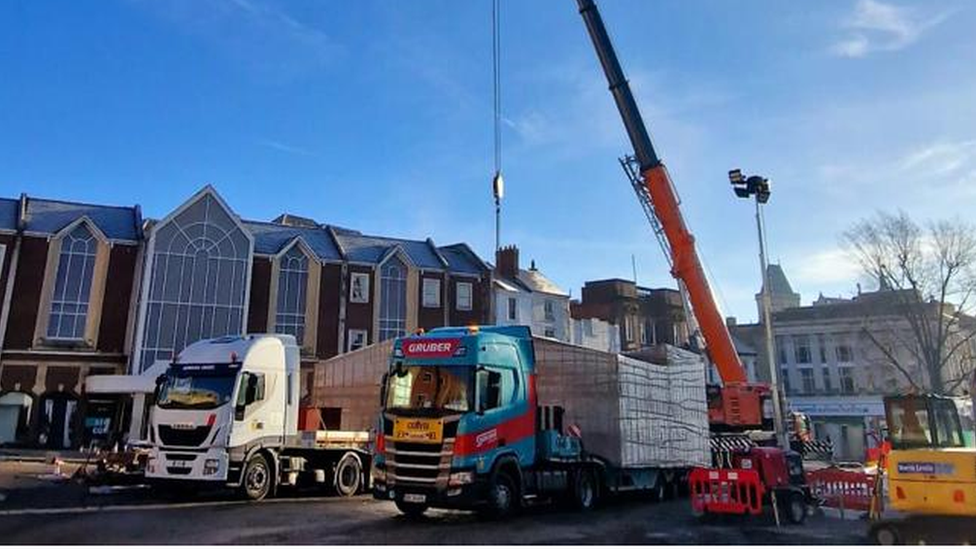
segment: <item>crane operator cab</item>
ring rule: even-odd
[[[955,400],[937,395],[904,395],[885,397],[884,402],[891,450],[888,459],[888,508],[899,516],[895,519],[878,521],[872,526],[871,537],[882,544],[915,541],[936,541],[930,536],[943,535],[958,531],[963,538],[946,540],[951,543],[976,541],[976,534],[967,527],[960,529],[952,527],[961,520],[968,525],[976,515],[976,449],[967,446]]]

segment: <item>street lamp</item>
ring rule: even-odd
[[[761,209],[762,205],[767,203],[770,197],[771,185],[768,179],[756,175],[745,177],[738,168],[728,171],[728,177],[736,196],[746,199],[755,196],[757,230],[759,242],[759,256],[762,275],[761,307],[763,319],[766,360],[769,367],[772,394],[774,427],[780,446],[785,449],[789,449],[789,444],[784,427],[782,406],[780,398],[778,369],[774,361],[775,353],[773,343],[769,282],[765,248],[765,242]]]

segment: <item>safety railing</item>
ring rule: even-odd
[[[871,502],[875,492],[877,482],[876,475],[858,471],[851,471],[831,467],[807,472],[807,480],[813,497],[819,499],[822,506],[844,510],[867,511],[871,509]]]
[[[764,488],[757,472],[753,470],[735,469],[712,469],[696,468],[689,474],[689,485],[693,510],[699,514],[707,513],[728,514],[751,514],[756,515],[761,513]]]

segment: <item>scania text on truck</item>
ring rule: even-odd
[[[237,488],[248,498],[258,500],[274,494],[279,486],[318,486],[334,488],[341,495],[353,495],[367,486],[366,470],[371,449],[369,432],[317,431],[298,431],[300,384],[300,351],[292,335],[275,335],[233,336],[200,341],[189,346],[176,357],[165,374],[158,379],[149,435],[152,446],[146,469],[147,479],[158,484],[225,485]]]
[[[669,347],[669,363],[665,366],[531,336],[528,326],[443,328],[395,340],[381,395],[381,407],[372,472],[374,497],[394,501],[402,513],[418,517],[430,507],[480,510],[496,517],[506,515],[527,501],[557,498],[588,510],[603,493],[635,489],[672,489],[681,484],[688,469],[708,463],[708,425],[704,386],[704,366],[699,355]]]

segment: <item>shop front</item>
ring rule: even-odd
[[[809,417],[815,435],[818,439],[829,440],[833,443],[835,460],[865,462],[867,449],[879,446],[881,439],[881,430],[884,423],[883,397],[871,395],[857,395],[855,396],[796,396],[787,398],[789,410],[805,414]]]

